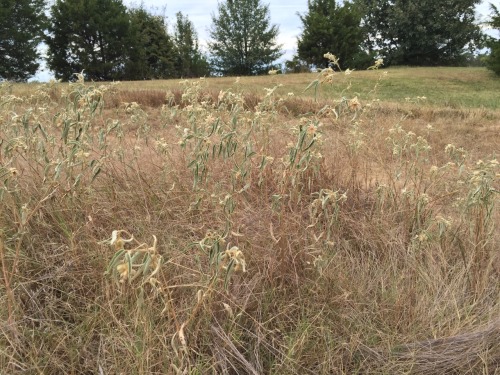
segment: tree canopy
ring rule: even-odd
[[[209,75],[210,71],[208,62],[204,55],[200,51],[197,33],[193,24],[189,19],[180,12],[176,13],[176,21],[174,31],[174,40],[176,48],[176,57],[175,66],[177,75],[181,77],[199,77]]]
[[[45,3],[44,0],[0,0],[0,79],[16,81],[25,81],[35,74],[39,66],[39,62],[40,54],[37,48],[43,37],[43,31],[45,27],[46,18],[44,14]]]
[[[48,65],[55,72],[56,78],[71,80],[76,72],[84,71],[85,78],[95,80],[108,80],[123,79],[130,80],[161,79],[185,76],[204,76],[210,73],[208,63],[199,50],[196,32],[192,23],[182,13],[177,14],[174,36],[169,35],[165,16],[153,14],[141,6],[137,8],[127,9],[121,0],[57,0],[51,9],[51,21],[47,39],[48,49]]]
[[[57,0],[51,9],[51,22],[49,28],[49,34],[46,40],[48,47],[48,66],[54,71],[56,78],[67,80],[71,79],[75,73],[84,70],[85,75],[88,79],[97,80],[109,80],[120,79],[124,77],[124,68],[127,61],[127,55],[123,52],[128,50],[129,32],[130,23],[126,8],[120,0]]]
[[[44,40],[47,45],[47,65],[59,79],[72,80],[75,73],[83,71],[86,78],[94,80],[153,79],[206,76],[213,72],[224,75],[252,75],[267,72],[275,61],[283,55],[277,42],[279,26],[271,24],[269,7],[260,0],[220,0],[209,31],[208,56],[201,51],[194,25],[182,12],[177,13],[173,24],[173,33],[169,35],[166,17],[151,13],[143,7],[127,9],[122,0],[54,0],[48,18],[45,13],[46,0],[0,0],[0,80],[26,81],[36,73],[41,59],[39,45]],[[302,32],[297,41],[297,55],[286,68],[291,71],[300,71],[311,65],[326,66],[329,62],[322,56],[327,52],[335,53],[342,68],[364,68],[375,56],[384,58],[386,65],[461,65],[480,47],[484,37],[475,19],[475,6],[482,0],[308,0],[308,11],[298,15],[302,23]],[[491,51],[486,65],[495,72],[500,72],[500,40],[490,37],[487,44]],[[491,27],[499,29],[499,9],[492,5]]]
[[[463,59],[464,48],[474,49],[481,38],[481,33],[479,27],[475,22],[475,7],[481,0],[421,0],[417,1],[409,0],[355,0],[364,12],[363,23],[369,35],[367,46],[384,57],[386,63],[391,64],[418,65],[448,65],[459,64]]]
[[[365,36],[363,30],[360,25],[361,21],[361,14],[357,8],[351,2],[345,1],[341,6],[334,0],[308,0],[308,12],[303,15],[299,15],[303,25],[303,30],[301,35],[298,39],[298,57],[303,60],[311,64],[318,66],[327,66],[329,62],[322,56],[329,51],[339,58],[340,65],[344,68],[359,68],[367,59],[367,54],[362,51],[361,46]]]
[[[492,37],[488,40],[487,44],[491,51],[486,61],[487,67],[498,75],[500,75],[500,39],[495,39]],[[491,9],[492,13],[491,17],[490,26],[495,29],[500,33],[500,12],[498,8],[491,3]]]
[[[150,14],[145,8],[141,7],[129,10],[130,22],[130,33],[127,53],[129,58],[125,66],[125,78],[132,80],[159,79],[170,78],[176,76],[175,63],[175,48],[172,38],[168,35],[166,21],[164,17]]]
[[[279,31],[277,25],[270,25],[270,14],[268,5],[264,5],[258,0],[229,0],[219,3],[217,15],[212,15],[212,26],[210,30],[210,38],[209,47],[211,54],[211,60],[214,70],[220,74],[229,75],[250,75],[262,73],[268,69],[275,60],[282,56],[281,47],[276,41]]]

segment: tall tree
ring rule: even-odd
[[[344,68],[360,68],[365,60],[371,60],[366,53],[362,51],[361,45],[365,37],[364,32],[360,25],[361,21],[361,14],[357,8],[350,2],[346,1],[341,5],[337,4],[336,0],[308,0],[308,12],[304,15],[299,15],[303,25],[303,30],[301,35],[298,39],[298,57],[313,65],[320,66],[328,66],[329,62],[322,56],[329,51],[339,58],[340,65]]]
[[[199,77],[209,75],[210,73],[209,65],[207,60],[200,50],[199,46],[197,33],[192,22],[179,11],[176,15],[176,22],[174,30],[174,40],[177,51],[176,62],[175,66],[178,75],[182,77]]]
[[[279,31],[277,25],[270,25],[270,14],[268,5],[264,5],[258,0],[228,0],[218,4],[218,15],[212,15],[212,26],[210,30],[210,36],[213,40],[209,42],[209,49],[212,55],[212,63],[214,70],[221,74],[228,75],[247,75],[258,74],[266,71],[273,61],[282,56],[281,46],[276,44],[276,39]]]
[[[46,41],[48,46],[48,65],[55,73],[56,78],[67,80],[71,79],[74,73],[84,70],[84,74],[88,79],[99,80],[123,79],[124,75],[124,68],[127,61],[127,56],[129,37],[129,16],[126,9],[121,0],[57,0],[51,9],[51,23]]]
[[[25,81],[36,73],[39,66],[39,61],[40,55],[37,48],[43,37],[43,31],[45,27],[46,18],[44,14],[45,0],[0,0],[0,79],[19,81]]]
[[[167,33],[167,26],[165,18],[162,16],[150,14],[145,8],[141,7],[129,10],[130,22],[130,41],[128,45],[128,54],[129,58],[125,65],[125,79],[136,80],[169,78],[177,75],[174,66],[175,60],[174,56],[175,52],[173,40]]]
[[[491,36],[487,44],[491,51],[486,61],[487,67],[498,75],[500,75],[500,39],[495,39]],[[500,12],[498,8],[492,4],[490,4],[492,13],[491,18],[490,26],[495,29],[500,33]]]
[[[481,38],[481,33],[479,27],[475,22],[475,7],[481,0],[378,0],[355,0],[363,8],[364,18],[364,24],[370,35],[369,46],[383,56],[387,64],[424,65],[444,65],[459,64],[463,59],[464,48],[474,49]]]

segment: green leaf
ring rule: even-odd
[[[120,257],[122,256],[125,251],[126,250],[122,249],[116,252],[112,258],[109,263],[106,271],[105,274],[109,274],[110,271],[114,268],[115,268],[118,262]]]

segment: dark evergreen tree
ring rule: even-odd
[[[361,7],[364,15],[364,25],[370,36],[368,46],[382,56],[385,60],[385,64],[421,65],[450,65],[463,63],[464,58],[463,53],[466,48],[473,51],[478,45],[482,39],[479,27],[475,22],[475,7],[481,0],[377,0],[356,0],[357,4]]]
[[[279,31],[277,25],[270,25],[269,5],[264,5],[258,0],[228,0],[218,4],[218,15],[212,15],[213,24],[210,31],[211,40],[209,44],[212,66],[217,73],[225,75],[251,75],[265,72],[271,65],[273,61],[277,60],[282,54],[280,46],[275,43]]]
[[[490,49],[490,54],[486,60],[487,67],[498,75],[500,75],[500,39],[495,39],[493,37],[489,38],[487,45]],[[498,8],[491,4],[491,8],[492,12],[490,24],[492,28],[497,30],[500,35],[500,12]]]
[[[43,37],[46,18],[44,14],[45,0],[0,0],[0,79],[16,81],[25,81],[36,73],[39,66],[40,55],[37,48]]]
[[[129,10],[130,22],[130,33],[128,47],[128,52],[129,58],[126,63],[125,75],[125,79],[135,80],[154,79],[162,79],[177,76],[175,65],[175,50],[173,41],[167,32],[167,26],[165,18],[161,16],[151,14],[141,6],[140,8]]]
[[[48,66],[54,71],[56,78],[67,80],[73,79],[74,73],[83,71],[87,79],[98,80],[106,80],[123,79],[125,74],[125,66],[128,60],[130,19],[126,9],[121,0],[57,0],[51,9],[51,23],[49,27],[49,34],[46,40],[48,47]]]
[[[206,58],[200,50],[199,46],[197,33],[192,22],[179,11],[176,15],[176,22],[174,32],[174,40],[176,48],[176,61],[175,63],[177,75],[181,77],[200,77],[210,75],[210,71],[209,64]]]
[[[337,56],[342,68],[361,68],[368,67],[372,60],[367,53],[362,50],[361,45],[365,38],[365,34],[361,26],[361,14],[356,6],[346,0],[341,6],[334,0],[308,0],[308,12],[304,15],[299,15],[303,25],[303,31],[298,40],[298,57],[312,65],[328,67],[329,61],[323,57],[325,53],[330,52]]]

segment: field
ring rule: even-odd
[[[499,219],[500,81],[482,68],[397,68],[346,73],[331,72],[253,77],[111,83],[84,82],[82,76],[74,83],[0,85],[0,262],[0,374],[500,374],[500,242]]]

